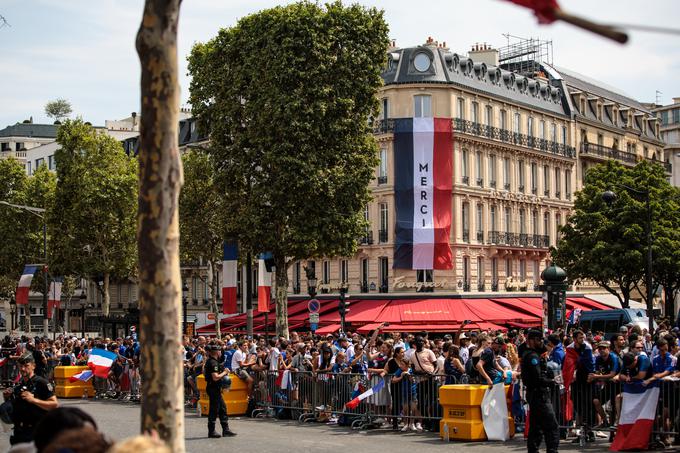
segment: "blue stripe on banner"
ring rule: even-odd
[[[223,247],[223,261],[233,261],[237,260],[238,254],[237,242],[224,242]]]
[[[414,203],[413,196],[413,118],[408,118],[395,119],[394,138],[394,179],[396,222],[395,233],[394,268],[413,269],[413,216]]]

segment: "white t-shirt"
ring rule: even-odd
[[[269,357],[269,370],[272,371],[277,371],[278,369],[278,361],[279,357],[281,354],[278,348],[274,347],[270,350]]]
[[[241,362],[245,361],[247,357],[245,353],[239,349],[233,354],[232,359],[231,368],[235,373],[240,367],[239,362]]]
[[[412,356],[415,351],[415,348],[410,348],[406,350],[405,349],[404,356],[405,360],[409,363]]]
[[[469,349],[470,348],[461,346],[459,350],[459,356],[462,363],[464,364],[468,361],[469,357]]]

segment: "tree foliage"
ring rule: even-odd
[[[45,106],[45,114],[49,117],[59,121],[70,116],[72,112],[72,108],[71,104],[67,99],[59,98],[48,102]]]
[[[0,205],[0,260],[0,298],[8,298],[12,296],[16,288],[17,283],[25,264],[44,262],[43,241],[43,221],[39,216],[23,210],[14,208],[4,205]],[[0,160],[0,200],[17,205],[31,206],[45,209],[53,203],[56,184],[55,175],[49,171],[45,165],[38,167],[32,176],[28,176],[22,163],[14,159]],[[42,293],[43,287],[38,280],[34,280],[34,288]]]
[[[204,276],[196,271],[195,275],[203,278],[210,287],[211,312],[217,314],[217,299],[219,288],[218,273],[220,264],[223,258],[222,253],[222,247],[225,236],[224,228],[226,213],[223,207],[222,199],[215,185],[215,167],[209,155],[198,150],[191,150],[182,155],[182,160],[184,172],[184,184],[180,193],[179,202],[180,250],[181,263],[207,263],[210,271]]]
[[[641,290],[646,268],[647,240],[647,217],[645,192],[649,191],[652,221],[653,253],[653,270],[655,282],[671,288],[673,283],[680,284],[679,252],[680,246],[680,214],[678,201],[673,199],[679,193],[667,181],[662,167],[644,161],[630,169],[615,161],[610,161],[588,170],[583,190],[576,194],[574,211],[561,231],[562,235],[557,247],[552,252],[555,262],[564,268],[571,280],[590,279],[618,297],[623,307],[628,307],[631,294],[636,288],[645,298],[645,291]],[[603,199],[601,194],[610,189],[616,193],[616,200],[609,206]]]
[[[194,46],[188,61],[191,76],[190,99],[194,112],[210,132],[210,151],[217,167],[217,180],[228,214],[225,230],[235,233],[242,249],[273,252],[276,265],[277,307],[277,333],[287,335],[287,313],[286,309],[287,267],[293,260],[318,256],[350,255],[354,253],[364,225],[362,210],[370,198],[368,186],[377,164],[377,148],[369,126],[369,118],[377,109],[376,93],[382,82],[380,76],[388,43],[387,28],[382,12],[356,5],[345,7],[338,1],[325,6],[304,2],[265,10],[242,19],[233,28],[221,30],[214,39]]]
[[[55,200],[48,209],[48,227],[50,231],[50,248],[53,270],[59,275],[79,275],[103,282],[101,290],[104,297],[103,312],[107,315],[109,308],[108,285],[111,278],[123,279],[134,274],[136,269],[136,251],[137,161],[126,155],[120,143],[110,136],[99,133],[81,120],[66,120],[58,129],[57,140],[61,146],[55,154],[58,178]]]

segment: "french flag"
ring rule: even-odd
[[[16,291],[16,295],[15,299],[17,304],[28,304],[29,291],[33,277],[39,266],[26,265],[24,269],[23,273],[21,277]]]
[[[452,219],[453,139],[451,119],[445,118],[403,118],[395,120],[394,138],[395,192],[396,221],[394,255],[394,268],[403,269],[453,269],[453,262],[449,239]]]
[[[269,308],[271,301],[271,291],[272,273],[267,271],[265,264],[265,259],[270,257],[272,253],[262,253],[258,260],[258,312],[269,312]]]
[[[110,369],[113,363],[117,358],[117,354],[103,349],[94,348],[89,355],[87,366],[93,371],[94,376],[103,378],[107,378]]]
[[[377,384],[368,390],[362,393],[345,404],[345,407],[349,409],[355,409],[360,403],[363,400],[380,392],[383,388],[385,383],[383,378]]]
[[[576,308],[571,311],[567,317],[568,321],[568,323],[573,325],[577,324],[579,320],[582,313],[582,311],[580,308]]]
[[[238,250],[236,242],[225,242],[223,250],[222,294],[223,314],[232,314],[237,312],[237,270]]]
[[[565,357],[562,370],[563,382],[566,391],[563,397],[563,416],[565,421],[569,421],[572,420],[573,408],[573,403],[571,397],[571,387],[580,358],[579,352],[574,347],[574,343],[573,343],[566,347]],[[584,341],[583,347],[586,348],[585,353],[586,355],[590,355],[590,360],[592,360],[592,354],[593,354],[591,345]]]
[[[62,289],[62,278],[56,278],[51,281],[49,289],[48,302],[48,311],[47,313],[48,319],[51,319],[53,315],[53,309],[55,308],[59,309],[60,308]]]
[[[610,451],[644,450],[648,448],[654,422],[660,390],[658,386],[643,386],[641,382],[624,383],[621,413],[615,438],[610,447]]]
[[[81,381],[86,382],[90,379],[91,379],[93,375],[93,371],[91,370],[85,370],[79,373],[78,373],[73,376],[69,377],[69,381],[73,383],[74,382]]]

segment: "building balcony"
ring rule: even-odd
[[[371,231],[366,231],[366,234],[360,240],[360,245],[372,245],[374,241],[373,240],[373,232]]]
[[[452,119],[452,129],[457,132],[480,137],[496,141],[527,147],[547,154],[558,155],[563,157],[572,158],[576,158],[576,152],[574,147],[552,141],[541,139],[478,123],[457,118]],[[395,119],[384,119],[374,122],[373,129],[374,134],[382,134],[394,132]]]
[[[484,241],[484,235],[483,231],[477,231],[476,236],[476,238],[479,243],[483,243]]]
[[[461,179],[463,184],[468,185],[469,185],[469,176],[462,176],[462,178]]]
[[[581,154],[606,159],[612,159],[620,161],[627,164],[635,165],[638,160],[635,154],[613,148],[606,147],[601,145],[585,142],[581,142],[580,149]]]
[[[463,229],[462,236],[462,240],[467,243],[470,242],[470,237],[469,230],[467,229]]]
[[[520,233],[521,234],[497,231],[489,231],[489,244],[512,247],[533,248],[549,248],[549,236],[543,235]]]
[[[483,178],[477,178],[476,181],[477,186],[479,187],[483,187]]]
[[[387,176],[379,176],[377,179],[378,186],[379,185],[387,184]]]
[[[388,242],[388,234],[387,230],[379,230],[379,241],[380,243],[384,243]]]

